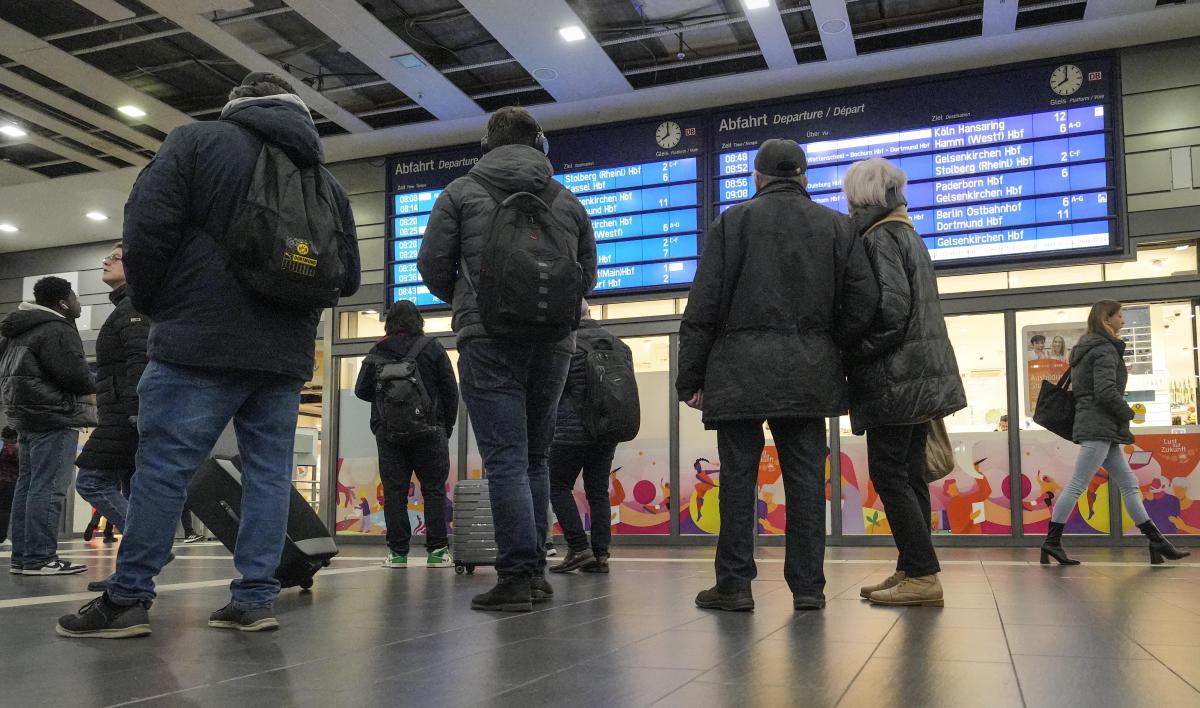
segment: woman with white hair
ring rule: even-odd
[[[847,172],[843,186],[856,232],[861,235],[881,292],[880,304],[868,332],[856,350],[850,352],[847,371],[850,388],[850,418],[855,434],[867,433],[869,475],[882,501],[899,553],[896,572],[880,584],[861,588],[861,595],[876,604],[943,606],[943,595],[938,575],[940,568],[930,535],[931,509],[926,472],[926,431],[930,420],[942,418],[966,406],[965,394],[942,313],[932,261],[907,212],[904,191],[906,174],[886,160],[874,158],[854,164]]]

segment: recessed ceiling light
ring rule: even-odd
[[[834,18],[836,19],[825,20],[819,27],[820,33],[831,34],[837,34],[843,32],[848,28],[848,24],[843,20]]]
[[[13,233],[19,231],[18,227],[9,223],[0,223],[0,231],[8,233]]]
[[[407,53],[392,57],[392,60],[396,62],[403,67],[410,69],[419,68],[425,66],[423,61],[413,53]]]
[[[770,5],[770,0],[742,0],[743,7],[747,10],[752,10],[765,8]]]
[[[96,221],[103,221],[108,220],[107,215],[97,211],[91,211],[86,213],[86,217],[91,220]]]
[[[1182,245],[1176,246],[1175,250],[1180,251],[1184,251],[1188,250],[1190,246],[1188,244],[1184,244]]]
[[[571,42],[583,40],[586,36],[582,28],[576,25],[567,26],[559,28],[559,35],[566,41]]]
[[[146,116],[146,112],[138,107],[131,105],[125,105],[117,108],[118,111],[125,115],[135,118],[140,118]]]
[[[5,125],[0,127],[0,133],[10,137],[17,138],[24,137],[28,134],[21,129],[14,125]]]

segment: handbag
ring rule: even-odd
[[[926,461],[925,478],[927,482],[932,483],[945,477],[951,473],[955,466],[955,460],[944,419],[938,418],[927,421],[926,454]]]
[[[1057,435],[1069,441],[1073,441],[1073,431],[1075,415],[1075,398],[1070,388],[1070,370],[1068,370],[1055,385],[1046,380],[1042,381],[1033,417],[1034,422]]]

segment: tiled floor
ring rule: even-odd
[[[553,577],[557,600],[528,615],[498,615],[469,611],[469,598],[495,580],[490,568],[461,578],[448,570],[379,568],[379,548],[350,544],[311,592],[285,591],[278,602],[282,631],[254,636],[206,628],[206,614],[224,604],[232,567],[219,544],[177,546],[178,559],[161,577],[161,596],[152,611],[153,637],[119,642],[64,640],[53,635],[54,619],[88,600],[84,584],[111,571],[113,547],[67,543],[72,559],[94,565],[87,575],[68,578],[0,577],[0,707],[15,706],[445,706],[687,706],[861,706],[865,707],[1106,706],[1200,707],[1200,561],[1150,569],[1142,551],[1078,550],[1085,564],[1076,568],[1038,567],[1033,549],[942,549],[946,608],[877,608],[857,599],[858,586],[890,573],[891,553],[885,549],[829,549],[827,568],[829,606],[821,613],[793,613],[782,575],[782,549],[762,549],[754,614],[722,614],[695,609],[693,595],[711,584],[711,549],[618,548],[611,575]]]

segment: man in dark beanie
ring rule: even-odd
[[[418,479],[424,506],[426,532],[427,568],[453,567],[454,563],[448,544],[445,486],[449,476],[449,442],[458,414],[458,389],[449,356],[438,341],[424,335],[422,315],[411,301],[401,300],[392,306],[386,317],[385,336],[369,352],[362,365],[355,389],[355,396],[372,404],[370,426],[377,440],[379,471],[384,493],[384,510],[389,553],[381,565],[389,569],[407,568],[412,533],[407,506],[410,482],[414,473]],[[396,380],[395,373],[413,375],[411,380],[405,375]]]
[[[768,421],[781,464],[786,498],[786,550],[784,571],[797,611],[824,608],[824,465],[827,452],[825,418],[846,414],[848,392],[842,365],[842,351],[861,337],[873,317],[879,297],[872,270],[846,216],[812,202],[807,192],[806,155],[795,141],[772,139],[761,144],[754,163],[755,198],[727,209],[711,226],[680,329],[679,373],[675,384],[680,401],[702,411],[705,427],[717,430],[721,466],[720,509],[721,527],[716,557],[716,586],[697,595],[697,606],[734,612],[754,609],[751,582],[757,575],[753,558],[758,470],[764,444],[763,423]]]
[[[258,288],[246,272],[270,274],[265,266],[258,271],[238,246],[261,233],[299,225],[305,228],[283,254],[284,267],[317,259],[310,243],[333,244],[320,257],[342,275],[331,297],[350,295],[359,288],[360,266],[354,220],[345,192],[323,166],[323,148],[309,111],[283,77],[255,71],[233,90],[219,120],[189,123],[172,131],[151,163],[139,175],[125,208],[123,262],[132,306],[152,320],[147,352],[149,361],[139,383],[138,448],[124,538],[106,592],[73,614],[60,618],[57,631],[62,636],[118,638],[150,634],[148,608],[155,597],[154,580],[168,560],[190,480],[232,419],[242,462],[241,522],[233,561],[241,576],[231,584],[232,601],[210,617],[208,626],[254,632],[278,628],[272,607],[280,586],[274,575],[283,550],[291,489],[294,438],[302,385],[313,376],[316,330],[322,311],[304,292],[273,295]],[[247,232],[238,219],[246,202],[284,184],[285,177],[320,186],[326,199],[286,204],[256,232]]]

